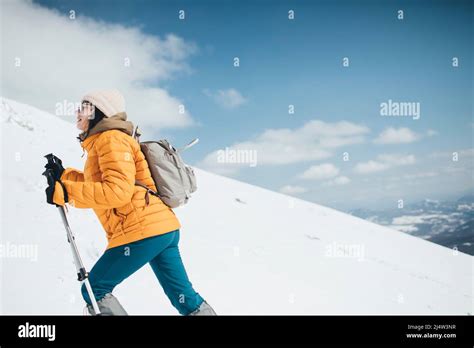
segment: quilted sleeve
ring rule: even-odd
[[[129,141],[125,138],[127,135],[118,131],[109,131],[101,134],[95,145],[99,164],[99,169],[102,174],[101,181],[95,182],[78,182],[71,180],[66,180],[62,181],[67,191],[70,204],[78,208],[109,209],[120,207],[131,201],[134,190],[136,169],[133,154],[133,150]],[[64,205],[64,194],[60,184],[56,183],[54,196],[53,199],[56,204]]]
[[[61,176],[61,181],[67,180],[74,181],[78,181],[83,182],[84,180],[84,176],[83,172],[77,169],[71,168],[67,167],[69,168],[66,168]]]

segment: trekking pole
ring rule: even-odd
[[[88,277],[89,275],[84,266],[77,247],[74,236],[68,222],[64,206],[58,206],[59,211],[63,222],[66,229],[68,241],[70,245],[74,260],[77,272],[78,277],[78,281],[85,284],[85,285],[95,313],[99,316],[101,314],[91,286]]]
[[[59,211],[62,220],[66,230],[67,235],[67,239],[70,245],[74,260],[77,272],[78,280],[85,285],[95,313],[97,315],[101,314],[91,286],[88,278],[89,275],[84,266],[77,247],[73,233],[68,222],[66,214],[65,207],[60,205],[56,205]],[[43,173],[47,178],[49,183],[53,176],[51,170],[47,169]],[[53,154],[50,154],[45,156],[48,160],[48,164],[54,164]]]
[[[199,138],[196,138],[193,140],[185,146],[181,148],[177,149],[177,152],[182,152],[188,149],[193,146],[199,142]]]
[[[178,152],[179,153],[184,151],[188,149],[193,146],[199,142],[199,138],[196,138],[194,139],[186,145],[185,146],[175,150]],[[141,133],[138,128],[138,126],[136,126],[133,131],[132,134],[132,138],[136,139],[140,144],[139,139]]]

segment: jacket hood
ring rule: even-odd
[[[105,117],[99,122],[90,130],[81,133],[78,137],[84,148],[84,141],[91,136],[105,131],[114,129],[122,131],[126,133],[131,136],[133,133],[133,127],[134,129],[133,123],[127,120],[127,116],[125,112],[122,112],[117,114],[110,117]]]

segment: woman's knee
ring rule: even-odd
[[[87,304],[91,305],[91,300],[86,287],[85,283],[83,283],[81,287],[81,290],[82,296],[84,300]]]
[[[87,278],[89,279],[89,283],[91,287],[92,292],[96,301],[98,301],[104,297],[107,293],[112,293],[110,292],[114,289],[103,285],[102,282],[94,282],[90,280],[92,278]],[[86,286],[84,282],[81,287],[81,291],[83,299],[84,299],[87,304],[91,305],[91,300]]]

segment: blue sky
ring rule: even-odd
[[[332,137],[333,129],[340,129],[342,121],[367,129],[359,134],[363,139],[344,146],[332,147],[328,157],[317,159],[310,156],[299,161],[278,164],[266,159],[265,149],[273,145],[258,146],[258,157],[265,160],[252,169],[245,165],[225,174],[240,180],[275,190],[290,186],[298,197],[342,209],[385,207],[393,207],[400,198],[408,202],[426,198],[436,199],[455,198],[472,190],[472,94],[472,4],[468,1],[141,1],[36,1],[43,6],[58,10],[60,15],[67,16],[69,9],[75,9],[78,19],[84,17],[128,27],[138,27],[146,35],[164,37],[171,32],[196,48],[186,60],[187,68],[173,74],[172,78],[161,78],[147,83],[158,86],[183,102],[193,119],[193,126],[161,128],[148,137],[168,137],[178,145],[198,136],[202,142],[184,155],[188,162],[218,172],[205,158],[217,150],[247,142],[256,143],[265,130],[287,129],[289,134],[288,146],[297,145],[298,130],[313,119],[335,126],[327,133],[316,131],[312,136]],[[388,100],[420,103],[421,115],[418,121],[408,117],[381,117],[379,104]],[[232,90],[245,101],[230,108],[218,96],[220,90],[225,94]],[[373,141],[390,128],[394,137],[406,137],[405,141]],[[357,164],[375,163],[381,170],[356,172]],[[301,174],[316,165],[312,179],[300,179]],[[455,151],[462,153],[458,162],[453,162],[450,155]],[[178,20],[179,9],[186,10],[186,20]],[[233,67],[233,57],[240,57],[240,68]],[[459,67],[452,67],[452,57],[459,57]],[[404,20],[399,20],[396,14],[399,9],[404,10]],[[295,20],[288,20],[289,9],[295,10]],[[343,56],[350,59],[349,67],[342,67]],[[350,161],[342,161],[342,152],[350,153]],[[288,104],[295,105],[295,114],[288,114]],[[90,53],[100,56],[100,49]]]

